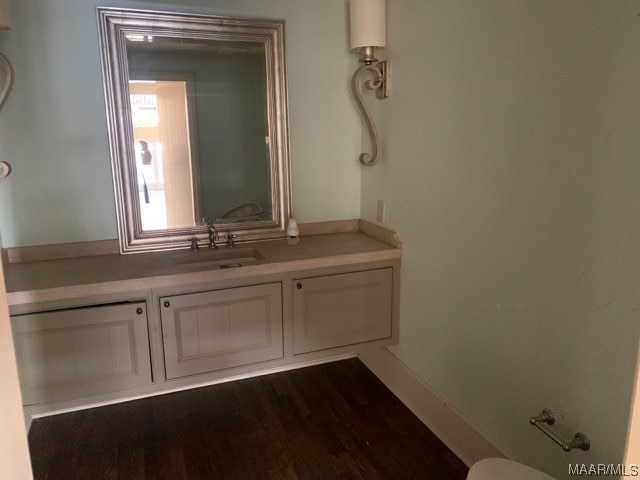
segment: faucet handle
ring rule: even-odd
[[[230,233],[228,233],[227,236],[226,247],[229,248],[233,248],[235,247],[235,243],[233,239],[234,239],[234,235]]]
[[[210,250],[217,249],[217,246],[215,242],[219,239],[219,236],[217,231],[213,225],[209,225],[208,228],[209,238],[209,242],[208,247]]]
[[[203,225],[210,227],[213,226],[213,223],[210,217],[203,217],[202,220]]]
[[[192,252],[196,252],[200,250],[200,248],[198,244],[198,238],[194,236],[190,239],[191,243],[190,247]]]

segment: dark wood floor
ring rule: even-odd
[[[34,420],[29,437],[35,479],[62,480],[124,479],[128,480],[271,479],[432,479],[436,480],[465,479],[468,469],[358,360],[352,359],[109,406]]]

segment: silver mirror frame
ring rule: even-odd
[[[188,246],[191,238],[195,236],[203,240],[207,238],[207,226],[142,231],[135,162],[131,109],[129,101],[129,76],[125,35],[148,35],[258,43],[262,43],[265,47],[267,90],[267,108],[271,181],[272,220],[220,224],[215,226],[219,232],[234,234],[237,242],[247,242],[285,237],[291,210],[287,82],[284,45],[285,20],[243,18],[99,7],[97,11],[110,149],[114,186],[120,251],[124,254],[184,248]]]

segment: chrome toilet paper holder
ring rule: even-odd
[[[552,411],[544,408],[539,416],[533,416],[529,418],[529,423],[536,427],[544,433],[556,443],[561,446],[564,451],[568,452],[574,449],[579,449],[587,452],[590,448],[590,442],[586,435],[580,432],[576,433],[573,439],[569,443],[563,440],[549,428],[546,426],[555,424],[555,417]]]

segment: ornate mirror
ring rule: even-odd
[[[284,21],[159,12],[99,7],[98,12],[100,41],[121,253],[128,253],[188,247],[191,237],[207,238],[207,223],[213,224],[218,232],[233,234],[239,242],[284,237],[290,210],[289,162],[286,78],[284,51]]]

